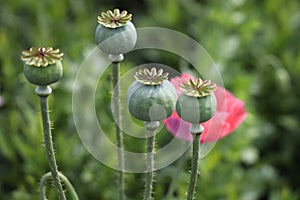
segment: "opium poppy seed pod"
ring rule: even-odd
[[[176,104],[176,110],[178,114],[184,121],[191,122],[192,124],[189,128],[189,130],[195,137],[193,144],[192,161],[191,172],[188,190],[187,191],[187,200],[191,200],[194,199],[194,196],[197,178],[199,163],[200,154],[200,150],[199,141],[201,133],[204,131],[204,127],[198,123],[204,122],[210,119],[214,114],[216,110],[217,105],[216,98],[213,92],[217,85],[209,80],[203,80],[199,78],[195,80],[190,79],[188,83],[181,82],[180,90],[182,90],[182,94],[180,95]]]
[[[207,121],[212,117],[216,110],[217,104],[215,95],[212,91],[216,88],[216,85],[209,80],[204,81],[199,78],[194,81],[191,78],[188,83],[181,83],[181,87],[182,93],[179,97],[176,104],[176,110],[179,116],[184,120],[191,123],[196,124]]]
[[[132,15],[127,13],[127,11],[123,11],[120,13],[119,9],[114,9],[114,12],[110,11],[102,12],[100,16],[98,16],[98,25],[95,32],[95,40],[99,48],[104,52],[108,54],[114,54],[114,55],[127,53],[133,49],[136,43],[137,35],[135,27],[131,21]]]
[[[161,69],[157,71],[155,67],[150,70],[146,69],[138,71],[135,75],[136,80],[131,84],[128,90],[127,97],[127,103],[130,113],[136,118],[143,121],[157,121],[162,120],[170,116],[175,109],[176,99],[176,91],[174,87],[168,80],[168,73],[163,73],[163,70]]]
[[[57,82],[61,79],[63,71],[61,62],[63,54],[59,49],[54,49],[51,47],[44,48],[44,47],[39,48],[31,47],[30,50],[23,50],[21,59],[25,62],[24,67],[24,74],[26,78],[29,82],[37,85],[44,86]]]

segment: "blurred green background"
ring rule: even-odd
[[[23,64],[20,59],[22,50],[35,46],[52,46],[64,52],[64,77],[59,83],[53,86],[54,91],[50,98],[51,117],[54,122],[54,137],[59,167],[75,186],[81,199],[117,199],[116,171],[105,166],[91,156],[83,146],[77,134],[72,117],[72,85],[78,68],[87,54],[94,46],[94,31],[97,24],[96,19],[100,12],[115,8],[126,9],[134,15],[133,21],[136,27],[164,27],[179,31],[197,40],[208,52],[220,67],[224,81],[225,87],[245,102],[248,115],[244,123],[233,133],[217,143],[211,153],[200,162],[201,176],[198,183],[196,199],[215,200],[289,200],[300,199],[300,158],[299,154],[300,136],[300,2],[296,0],[230,0],[226,1],[210,0],[141,0],[137,1],[123,0],[100,1],[92,0],[62,0],[58,1],[48,0],[1,0],[0,5],[0,199],[25,200],[34,200],[39,198],[38,189],[40,177],[49,170],[44,150],[38,98],[34,93],[34,86],[28,83],[23,76]],[[190,158],[189,153],[171,165],[157,172],[154,195],[156,199],[184,199],[189,176],[188,172]],[[179,70],[191,70],[188,65],[175,56],[167,53],[151,51],[130,53],[122,65],[122,74],[134,66],[149,62],[165,63]],[[108,69],[100,85],[107,90],[107,94],[97,94],[97,107],[104,107],[108,112],[102,119],[114,141],[113,123],[110,111],[110,101],[111,93],[110,72]],[[129,199],[140,199],[143,191],[143,174],[126,174],[126,194]],[[129,149],[142,149],[145,141],[124,139]],[[164,129],[160,140],[168,140],[172,136]],[[55,199],[54,190],[49,188],[50,199]]]

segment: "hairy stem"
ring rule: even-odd
[[[45,188],[46,190],[46,185],[48,180],[52,179],[52,176],[50,172],[47,173],[42,176],[39,190],[40,194],[40,199],[43,200],[47,200],[46,193]],[[75,200],[79,200],[79,198],[76,192],[76,191],[70,182],[67,178],[67,177],[63,175],[63,174],[59,172],[58,174],[61,179],[66,186],[70,194],[72,199]]]
[[[193,200],[194,198],[194,194],[197,180],[198,172],[199,160],[199,156],[200,150],[199,152],[200,142],[200,133],[197,133],[193,141],[193,145],[192,162],[192,166],[191,171],[190,178],[187,195],[187,200]]]
[[[150,135],[147,139],[147,148],[146,167],[147,171],[146,176],[145,187],[144,200],[151,200],[152,198],[153,183],[154,167],[154,155],[155,137],[155,133],[156,129],[159,125],[159,122],[157,121],[153,122],[145,122],[145,126],[147,130],[149,135]]]
[[[40,98],[40,102],[42,117],[43,128],[44,134],[44,139],[47,157],[50,168],[51,173],[53,180],[59,199],[60,200],[66,200],[66,199],[62,185],[59,177],[58,170],[55,157],[53,144],[52,137],[49,112],[48,105],[48,96],[51,94],[52,90],[49,86],[38,86],[35,91]]]
[[[118,148],[118,152],[119,172],[119,198],[120,200],[124,200],[125,198],[125,192],[124,171],[124,164],[123,143],[123,135],[121,129],[121,121],[122,123],[120,112],[121,114],[120,101],[120,89],[118,81],[119,81],[120,77],[120,63],[123,59],[123,55],[121,54],[117,56],[111,55],[110,56],[110,57],[113,62],[112,61],[113,73],[113,86],[115,87],[114,92],[114,97],[113,101],[114,105],[114,114],[116,122],[115,125],[117,144]]]
[[[154,146],[155,136],[151,136],[153,137],[148,137],[147,142],[147,161],[146,159],[147,167],[146,179],[145,186],[145,191],[144,198],[145,200],[149,200],[152,198],[153,180],[154,159]]]

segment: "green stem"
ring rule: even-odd
[[[50,172],[49,172],[45,174],[44,175],[41,180],[39,191],[40,191],[40,199],[43,200],[47,200],[46,193],[45,188],[46,190],[46,184],[48,180],[52,179],[52,176]],[[66,186],[70,194],[72,199],[75,200],[79,200],[79,198],[74,188],[70,182],[67,178],[67,177],[63,175],[63,174],[59,172],[59,176]]]
[[[120,101],[120,89],[118,81],[119,81],[120,77],[120,63],[123,59],[124,58],[122,54],[118,55],[109,55],[109,57],[113,62],[112,61],[113,73],[113,84],[115,88],[114,97],[113,104],[114,102],[114,114],[116,122],[115,124],[116,136],[118,151],[119,173],[119,198],[120,200],[124,200],[125,198],[125,192],[124,171],[124,155],[122,149],[123,151],[123,135],[121,129],[121,119],[120,112],[121,114]]]
[[[148,137],[147,142],[147,161],[146,159],[147,167],[146,179],[145,186],[145,191],[144,198],[145,200],[149,200],[152,198],[153,180],[154,159],[154,146],[155,136],[150,136],[152,137]]]
[[[194,196],[194,193],[196,185],[198,173],[199,157],[199,148],[200,144],[199,140],[200,138],[200,134],[197,134],[194,139],[193,144],[192,162],[192,167],[191,169],[190,180],[187,195],[187,200],[193,200]]]
[[[38,86],[35,91],[40,98],[40,102],[42,117],[43,128],[44,134],[44,139],[47,157],[50,168],[51,173],[53,180],[59,199],[60,200],[66,200],[66,199],[60,179],[58,174],[58,170],[55,157],[53,144],[52,137],[51,128],[50,123],[51,125],[50,119],[48,105],[48,96],[51,94],[52,90],[49,86]]]
[[[197,180],[198,172],[199,161],[200,155],[200,136],[202,132],[204,129],[201,125],[197,124],[192,124],[192,125],[190,128],[190,132],[195,135],[195,137],[193,141],[192,165],[191,170],[190,179],[187,194],[187,200],[193,200],[194,198],[195,189]]]
[[[150,135],[147,139],[147,148],[146,167],[147,171],[146,176],[145,187],[144,200],[151,200],[152,198],[153,183],[154,167],[154,158],[155,134],[157,127],[159,127],[159,122],[157,121],[153,121],[155,122],[145,122],[145,126],[147,130],[149,135]]]

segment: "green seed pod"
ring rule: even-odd
[[[24,74],[27,80],[31,83],[38,85],[49,85],[53,83],[57,82],[61,79],[63,70],[62,67],[62,65],[60,61],[56,61],[56,63],[51,65],[49,65],[46,67],[38,67],[40,68],[30,65],[24,65]]]
[[[207,121],[208,120],[212,117],[216,110],[216,106],[217,104],[216,99],[214,94],[213,93],[211,94],[206,96],[200,97],[194,97],[183,94],[180,95],[176,104],[176,110],[179,116],[184,120],[195,124]]]
[[[209,120],[214,114],[216,110],[217,104],[216,98],[212,91],[216,88],[215,84],[209,81],[204,81],[199,78],[194,83],[191,79],[188,84],[182,83],[181,85],[181,89],[183,92],[178,99],[176,105],[176,110],[178,114],[183,120],[196,124]]]
[[[61,60],[62,60],[61,55],[62,57],[63,53],[59,52],[59,49],[54,49],[50,47],[46,48],[38,48],[32,47],[29,51],[25,50],[21,58],[25,63],[24,66],[24,74],[26,78],[29,82],[37,85],[44,86],[57,82],[61,79],[63,71]]]
[[[127,11],[122,11],[122,14],[118,9],[114,9],[114,12],[110,11],[102,12],[100,16],[98,16],[98,22],[99,24],[96,29],[95,34],[95,40],[99,48],[104,52],[108,54],[123,54],[128,52],[132,50],[136,44],[137,36],[136,30],[134,25],[130,22],[132,15],[127,13]]]
[[[130,113],[136,118],[143,121],[159,121],[164,119],[170,116],[173,112],[175,108],[176,100],[176,91],[173,85],[167,80],[168,76],[168,73],[163,73],[162,69],[157,72],[155,68],[151,68],[151,72],[147,69],[138,71],[135,76],[136,80],[131,85],[128,90],[127,97],[127,103]]]

